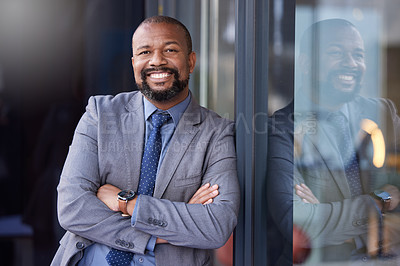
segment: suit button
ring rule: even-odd
[[[158,220],[157,219],[153,219],[153,220],[152,224],[155,225],[159,224],[158,223]]]
[[[168,223],[164,221],[162,224],[162,227],[166,227],[168,224]]]
[[[362,223],[359,219],[359,221],[357,221],[357,225],[359,226],[363,224]]]
[[[143,263],[144,261],[145,260],[141,257],[138,258],[139,263]]]
[[[153,220],[151,217],[149,218],[148,219],[148,223],[152,224]]]
[[[134,247],[134,244],[131,242],[128,243],[128,248],[131,249],[135,248]]]
[[[353,226],[357,226],[357,222],[355,221],[353,221],[352,224]]]
[[[86,245],[82,242],[77,242],[76,244],[76,248],[79,249],[83,249],[85,246]]]
[[[124,242],[124,247],[129,248],[130,244],[128,242]]]
[[[120,245],[121,245],[121,240],[119,239],[118,238],[115,242],[115,244]]]

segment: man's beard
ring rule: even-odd
[[[159,68],[153,68],[143,69],[141,72],[142,85],[137,83],[137,85],[142,94],[148,98],[148,99],[153,100],[157,102],[167,102],[175,97],[184,90],[187,86],[189,81],[189,77],[185,80],[180,80],[180,76],[177,70],[175,69],[164,67]],[[157,91],[151,88],[147,81],[147,77],[148,73],[153,71],[162,71],[169,72],[173,74],[175,79],[171,87],[161,91]]]
[[[358,73],[356,76],[356,81],[354,87],[351,91],[345,91],[335,87],[332,81],[332,76],[336,76],[336,73],[331,73],[328,77],[327,81],[320,81],[318,85],[319,85],[319,94],[318,92],[319,97],[318,102],[319,100],[320,105],[335,106],[343,104],[352,101],[358,95],[360,91],[362,86],[361,82],[361,78],[362,74]]]

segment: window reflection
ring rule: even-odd
[[[318,265],[331,263],[344,264],[349,262],[383,261],[400,265],[400,218],[399,211],[400,191],[400,178],[398,170],[397,148],[400,134],[400,120],[397,113],[399,77],[390,73],[397,72],[395,55],[399,52],[398,30],[391,25],[397,18],[389,22],[388,18],[393,8],[398,10],[400,4],[393,1],[368,1],[367,5],[355,0],[353,5],[340,1],[333,4],[328,1],[297,1],[296,14],[296,46],[294,97],[293,102],[273,115],[270,122],[268,192],[272,215],[294,250],[282,254],[287,264],[291,262]]]

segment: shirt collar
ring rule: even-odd
[[[150,116],[155,112],[157,111],[161,112],[165,112],[169,113],[173,120],[175,127],[177,127],[178,123],[184,112],[188,106],[191,100],[191,93],[189,90],[188,96],[181,102],[167,110],[163,110],[159,109],[155,106],[148,100],[144,97],[143,96],[144,110],[145,120],[147,121]]]

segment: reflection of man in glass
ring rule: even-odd
[[[374,258],[393,259],[393,255],[399,254],[396,245],[400,239],[386,237],[385,233],[388,229],[393,235],[400,227],[396,213],[400,197],[398,187],[400,182],[396,170],[390,167],[385,160],[389,153],[395,155],[396,136],[400,123],[393,105],[389,100],[366,98],[359,95],[365,70],[364,44],[359,31],[349,22],[338,18],[315,23],[304,33],[301,42],[298,64],[301,81],[296,91],[295,102],[275,113],[270,123],[268,191],[271,212],[275,221],[290,243],[293,223],[305,233],[311,243],[311,257],[307,260],[312,263],[324,261],[355,260],[365,261]],[[306,241],[299,240],[294,246],[309,246]]]
[[[321,22],[308,29],[302,39],[300,55],[299,59],[300,63],[300,70],[303,74],[302,87],[315,89],[313,90],[314,101],[325,108],[333,110],[339,109],[344,103],[353,100],[355,96],[359,93],[363,76],[366,68],[365,63],[364,44],[360,34],[354,26],[347,21],[339,20],[330,20]],[[317,100],[315,96],[321,96]]]

